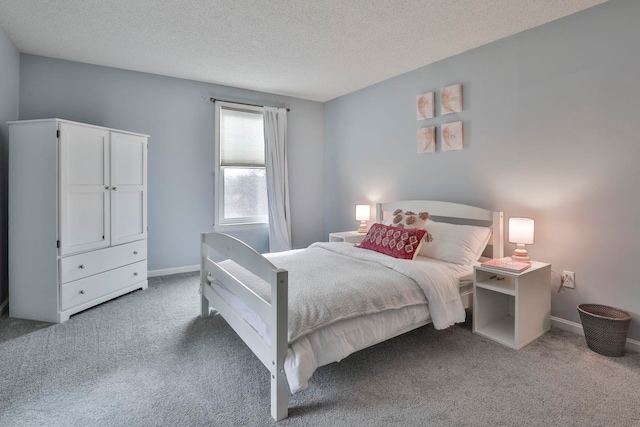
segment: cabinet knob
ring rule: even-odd
[[[79,293],[81,294],[85,294],[85,291],[84,290],[80,290]]]
[[[80,269],[84,269],[86,267],[82,264],[80,265],[79,266]]]
[[[139,274],[136,272],[134,272],[134,276],[137,276]]]
[[[110,187],[109,186],[105,186],[105,189],[108,190],[109,190]]]
[[[117,187],[113,186],[112,188],[115,192],[117,189]]]
[[[133,254],[136,255],[138,254],[138,251],[134,251]]]

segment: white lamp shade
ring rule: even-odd
[[[368,205],[356,205],[356,220],[363,221],[369,221],[370,219],[370,206]]]
[[[534,220],[530,218],[509,218],[509,243],[530,244],[534,244]]]

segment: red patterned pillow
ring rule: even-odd
[[[376,251],[396,258],[413,260],[417,256],[424,237],[427,232],[421,229],[411,229],[395,227],[376,223],[371,227],[363,240],[359,245],[360,248],[368,249]]]

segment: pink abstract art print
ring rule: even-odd
[[[421,128],[417,130],[417,152],[421,154],[422,153],[428,153],[435,152],[435,145],[436,147],[435,139],[435,126],[430,126],[432,127]]]
[[[435,110],[434,109],[434,92],[424,93],[416,97],[417,109],[417,120],[422,120],[432,118],[434,117]]]
[[[462,121],[444,124],[443,124],[441,128],[441,137],[442,151],[457,150],[461,150],[463,147],[463,130]]]
[[[462,87],[460,83],[455,85],[449,86],[441,89],[441,112],[443,115],[462,111]]]

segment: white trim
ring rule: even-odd
[[[572,332],[579,335],[585,335],[581,324],[570,321],[554,316],[550,316],[551,320],[551,325],[556,328],[567,331]]]
[[[563,319],[555,316],[551,316],[551,321],[552,327],[571,332],[584,336],[584,332],[583,328],[581,324]],[[628,351],[640,353],[640,341],[634,340],[627,337],[625,348],[626,351]]]
[[[1,304],[0,305],[0,317],[1,317],[6,313],[4,312],[8,312],[8,309],[9,299],[7,299]]]
[[[269,229],[268,221],[264,223],[252,223],[230,224],[232,223],[224,224],[218,224],[214,225],[214,231],[219,232],[226,233],[236,231],[243,231],[259,229]]]
[[[198,264],[196,265],[188,266],[172,268],[153,270],[148,271],[147,277],[153,277],[169,275],[191,272],[200,271],[200,265]]]

